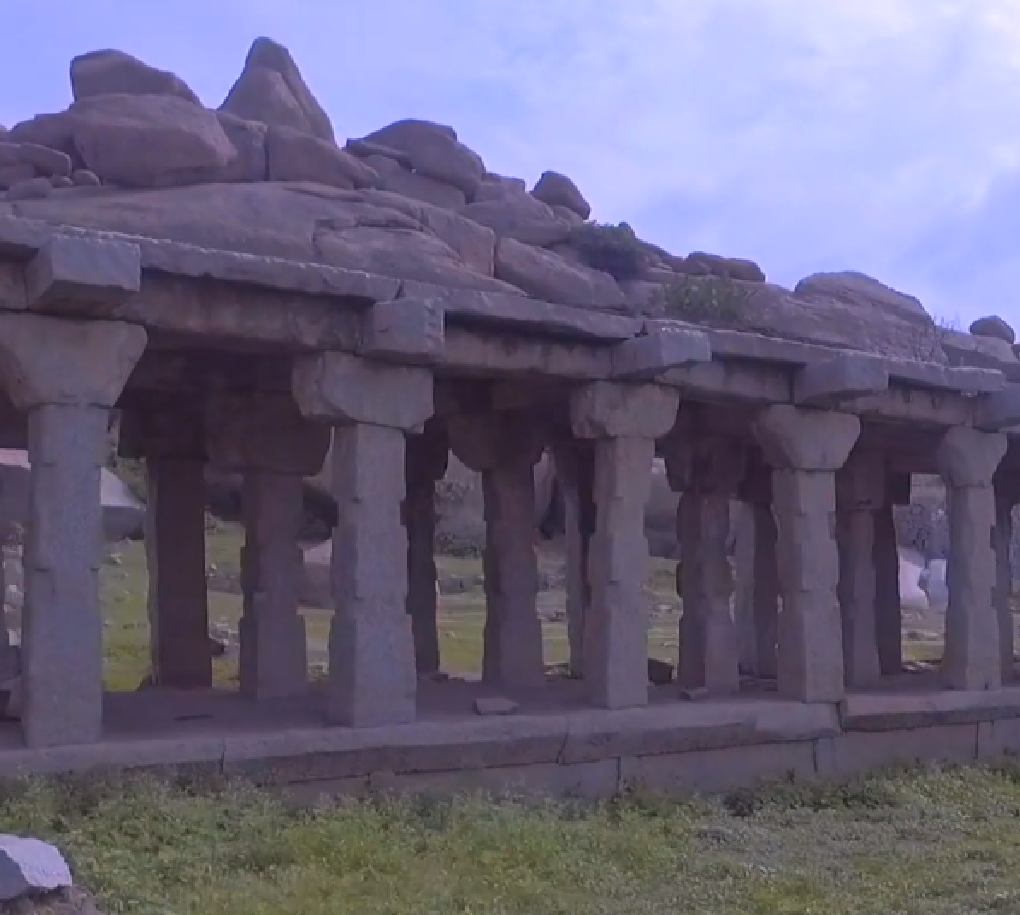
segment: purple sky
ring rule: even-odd
[[[400,117],[422,117],[451,124],[492,170],[535,180],[546,167],[565,172],[577,181],[600,221],[629,221],[641,236],[680,254],[699,249],[756,259],[771,279],[789,286],[811,271],[858,269],[919,297],[935,315],[964,322],[994,312],[1020,325],[1020,231],[1020,152],[1020,3],[1015,0],[444,0],[378,0],[370,4],[317,0],[176,0],[169,4],[103,0],[6,0],[0,61],[0,124],[65,107],[71,98],[66,68],[72,55],[113,46],[181,75],[209,106],[217,106],[240,71],[249,42],[263,34],[287,44],[334,123],[338,137],[359,136]]]

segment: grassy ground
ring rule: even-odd
[[[26,785],[0,799],[0,829],[54,840],[69,856],[81,881],[96,891],[107,911],[171,915],[266,915],[290,912],[306,915],[411,915],[547,915],[704,913],[714,915],[959,915],[1020,912],[1020,772],[977,768],[894,774],[842,787],[781,787],[679,803],[638,795],[599,805],[495,803],[482,799],[350,802],[300,812],[238,785],[203,791],[147,782]]]
[[[148,672],[148,625],[146,613],[147,577],[143,544],[128,542],[116,545],[111,560],[104,565],[100,575],[105,622],[106,688],[117,690],[133,690]],[[444,594],[441,601],[439,625],[444,669],[451,673],[468,674],[480,672],[484,618],[484,598],[480,585],[474,585],[463,593]],[[656,607],[649,638],[650,655],[676,662],[678,609],[673,563],[653,563],[648,585]],[[237,574],[242,536],[237,528],[218,523],[207,535],[208,563],[222,573]],[[210,618],[235,629],[242,610],[240,595],[209,592]],[[544,624],[546,659],[550,665],[567,660],[566,624],[554,621]],[[480,560],[443,557],[438,560],[442,576],[472,580],[480,572]],[[323,645],[328,638],[329,614],[324,610],[304,610],[310,643]],[[228,657],[215,662],[215,677],[220,686],[236,684],[236,660]],[[565,596],[561,588],[541,592],[539,607],[563,609]],[[552,571],[562,560],[555,555],[543,551],[540,564]]]

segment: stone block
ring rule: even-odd
[[[803,366],[794,377],[794,402],[803,405],[824,405],[851,398],[881,393],[888,389],[890,378],[887,367],[881,358],[863,353],[843,353],[835,357]]]
[[[108,314],[141,290],[141,256],[138,244],[113,239],[83,238],[58,234],[51,237],[47,243],[25,267],[25,278],[28,306],[33,309],[104,315]]]
[[[937,452],[938,471],[948,485],[956,487],[990,486],[994,473],[1006,452],[1007,440],[1004,434],[986,432],[964,427],[956,427],[949,430],[943,437]]]
[[[360,423],[391,427],[408,432],[422,432],[425,421],[433,414],[433,380],[430,372],[418,367],[385,365],[340,352],[327,352],[296,359],[292,379],[292,390],[300,411],[308,418],[333,424]]]
[[[834,471],[844,464],[860,433],[860,421],[857,416],[835,412],[801,408],[790,405],[782,404],[764,408],[753,422],[753,431],[769,463],[774,467],[802,470]]]
[[[544,430],[529,416],[521,411],[508,411],[497,414],[493,413],[460,414],[449,417],[447,424],[450,446],[456,457],[471,470],[480,472],[500,466],[523,463],[532,466],[539,461],[545,444]]]
[[[711,361],[711,347],[707,336],[699,331],[674,329],[632,338],[615,346],[612,353],[612,377],[619,380],[634,381],[648,381],[671,369]]]
[[[1020,424],[1020,385],[1012,385],[1001,391],[981,395],[975,404],[974,425],[978,430],[996,432]]]
[[[366,312],[363,318],[359,354],[365,357],[398,362],[402,364],[431,364],[441,359],[444,348],[444,314],[441,299],[400,299],[377,303]]]
[[[605,382],[596,382],[587,385],[574,392],[570,400],[570,418],[572,431],[576,437],[590,439],[628,437],[655,439],[665,435],[675,424],[681,396],[677,390],[653,384],[634,385]]]
[[[209,459],[216,469],[228,472],[260,471],[301,476],[314,476],[321,470],[330,445],[330,428],[314,423],[302,416],[293,399],[287,394],[260,393],[251,395],[237,394],[218,394],[211,396],[206,406],[205,430]]]
[[[0,376],[13,403],[23,411],[42,404],[91,405],[110,408],[116,403],[130,374],[145,348],[148,338],[144,328],[123,322],[71,320],[39,315],[9,313],[0,315]]]

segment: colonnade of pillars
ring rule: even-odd
[[[375,363],[336,352],[298,358],[289,393],[215,394],[198,414],[171,397],[124,419],[125,443],[146,457],[149,475],[153,679],[157,686],[202,687],[211,683],[203,552],[202,463],[244,474],[245,527],[241,690],[254,698],[292,696],[307,689],[304,631],[298,612],[300,479],[317,472],[332,441],[331,485],[338,507],[331,575],[335,609],[330,631],[326,715],[331,723],[358,726],[404,723],[416,717],[417,676],[438,669],[432,493],[450,449],[483,477],[487,533],[484,679],[507,687],[540,688],[544,681],[533,521],[533,468],[545,443],[525,413],[455,414],[433,423],[432,377],[427,369]],[[717,695],[737,691],[742,654],[766,674],[774,669],[781,695],[803,701],[833,701],[898,664],[892,626],[890,486],[876,460],[854,452],[861,425],[855,416],[782,405],[761,410],[753,429],[761,462],[735,441],[694,435],[678,417],[679,392],[654,384],[597,383],[579,386],[570,397],[570,430],[553,445],[568,512],[568,600],[571,658],[593,704],[611,709],[648,702],[645,509],[656,442],[661,439],[673,484],[684,491],[678,521],[683,553],[682,681]],[[0,373],[14,404],[28,415],[31,481],[22,654],[23,733],[29,747],[93,742],[102,735],[102,621],[97,590],[102,541],[100,472],[105,456],[108,418],[146,344],[145,331],[129,324],[0,314]],[[1006,668],[1004,573],[991,541],[1008,542],[1007,511],[1019,495],[994,475],[1007,447],[1004,436],[955,427],[942,437],[937,460],[949,493],[952,544],[944,669],[946,685],[960,690],[997,688]],[[753,639],[741,641],[730,605],[734,584],[726,554],[730,499],[746,497],[754,531]]]

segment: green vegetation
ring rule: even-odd
[[[752,294],[735,281],[727,277],[707,276],[688,276],[673,283],[664,289],[663,303],[667,316],[692,323],[701,324],[724,328],[737,328],[745,317],[745,310]]]
[[[616,226],[594,222],[589,222],[574,227],[571,231],[571,239],[585,263],[592,268],[606,272],[619,281],[637,278],[646,260],[644,247],[629,224],[624,221]]]
[[[108,912],[153,915],[276,915],[282,911],[313,915],[597,915],[824,913],[828,915],[953,915],[1020,911],[1020,774],[1014,767],[897,772],[843,786],[777,786],[715,798],[671,801],[638,792],[603,804],[495,802],[481,798],[339,801],[299,810],[241,784],[83,779],[5,784],[0,802],[0,829],[52,840],[67,853],[81,881],[95,891]]]

